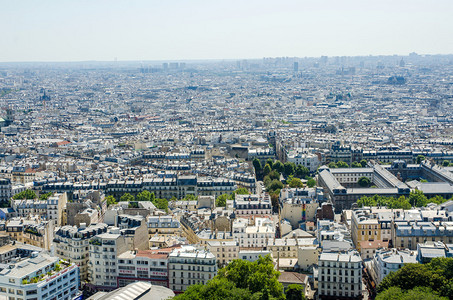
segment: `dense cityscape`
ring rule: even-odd
[[[449,299],[453,299],[453,55],[424,55],[412,53],[402,56],[269,57],[244,60],[130,61],[54,63],[0,63],[0,299],[16,300],[33,299]]]

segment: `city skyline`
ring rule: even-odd
[[[246,3],[219,1],[214,3],[169,1],[164,3],[137,1],[132,4],[123,1],[69,2],[43,1],[38,4],[30,1],[4,3],[0,16],[0,26],[10,29],[4,33],[0,62],[106,61],[177,60],[223,59],[251,59],[265,57],[295,57],[397,55],[406,55],[412,52],[423,54],[453,54],[453,41],[449,38],[453,32],[453,21],[448,17],[453,11],[453,4],[447,0],[428,3],[421,1],[401,1],[394,3],[383,1],[363,4],[357,1],[336,2],[328,1],[321,3],[288,1],[277,5],[272,1],[250,1]]]

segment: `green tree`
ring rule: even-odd
[[[426,196],[424,195],[422,191],[418,190],[416,190],[409,193],[409,203],[414,207],[421,207],[426,206],[427,203],[428,205],[428,200]]]
[[[26,190],[21,192],[14,195],[13,198],[15,200],[32,199],[36,199],[37,197],[36,193],[33,191],[29,189]]]
[[[430,263],[422,264],[407,264],[397,271],[391,273],[384,278],[377,288],[378,293],[385,295],[384,291],[394,287],[407,291],[417,289],[422,289],[429,292],[429,293],[451,298],[453,295],[453,258],[442,258],[440,257],[432,259]]]
[[[42,194],[39,196],[39,200],[46,200],[50,197],[52,196],[52,192],[47,192],[49,193]]]
[[[266,160],[266,164],[268,164],[272,170],[273,168],[273,166],[274,160],[270,158]]]
[[[267,176],[272,170],[271,166],[267,163],[264,167],[263,172],[264,176]]]
[[[401,196],[397,199],[392,198],[392,200],[388,203],[387,207],[391,209],[404,209],[406,210],[411,209],[411,206],[408,199],[406,197],[402,196]]]
[[[329,168],[337,168],[337,164],[334,162],[330,162],[328,165]]]
[[[234,283],[237,288],[245,289],[249,290],[252,294],[259,293],[264,296],[265,295],[278,299],[285,299],[285,297],[282,284],[278,282],[279,272],[275,270],[272,259],[268,254],[266,257],[260,257],[257,261],[253,262],[242,260],[234,260],[224,268],[220,270],[217,276],[219,278],[225,278],[229,281]],[[261,298],[253,298],[256,299],[263,299]]]
[[[419,164],[424,160],[425,160],[425,157],[422,155],[418,155],[416,158],[416,163]]]
[[[361,187],[367,187],[371,184],[371,180],[367,177],[364,176],[359,178],[358,183]]]
[[[429,199],[428,202],[428,203],[432,203],[441,204],[447,201],[446,199],[438,195],[436,195],[436,196]]]
[[[346,162],[342,161],[338,161],[336,164],[338,168],[349,168],[349,166]]]
[[[167,211],[168,207],[168,200],[166,199],[160,198],[156,198],[153,202],[153,203],[156,207],[157,208],[164,211]]]
[[[123,194],[120,198],[120,201],[123,202],[128,202],[135,201],[135,197],[132,195],[128,193]]]
[[[284,171],[284,165],[278,160],[273,164],[272,169],[278,171],[276,172],[283,173]]]
[[[241,187],[243,188],[239,188],[233,192],[236,194],[241,195],[245,195],[249,194],[249,191],[245,188]]]
[[[272,180],[269,176],[265,176],[263,180],[264,185],[265,187],[269,186]]]
[[[442,166],[447,167],[449,166],[450,162],[449,160],[443,160],[442,165]]]
[[[286,300],[305,300],[304,292],[304,288],[302,285],[296,284],[290,284],[286,289],[285,293],[286,297]]]
[[[376,206],[376,201],[371,197],[364,196],[357,200],[357,205],[360,207],[367,207]]]
[[[363,158],[360,162],[360,163],[362,167],[366,167],[367,165],[367,161],[364,159]]]
[[[422,288],[418,288],[407,290],[403,290],[398,287],[392,287],[382,292],[377,295],[376,300],[446,300],[449,298],[439,296],[430,289]]]
[[[153,200],[151,198],[151,193],[149,191],[145,190],[146,191],[143,191],[136,196],[136,201],[149,201]]]
[[[312,188],[316,186],[316,182],[314,178],[309,178],[307,181],[307,186],[310,188]]]
[[[279,189],[283,189],[284,187],[283,183],[280,181],[274,178],[267,188],[268,192],[273,192]]]
[[[304,178],[309,175],[310,171],[305,166],[301,165],[297,165],[295,173],[295,177],[302,178]]]
[[[287,161],[284,165],[284,172],[286,176],[293,175],[294,175],[295,171],[296,168],[294,163],[288,162]]]
[[[219,196],[218,196],[216,200],[216,206],[219,207],[226,207],[227,200],[229,196],[228,194],[223,194]]]
[[[277,190],[270,192],[271,203],[273,208],[276,209],[278,206],[279,197],[281,189],[277,189]]]
[[[269,175],[270,179],[275,180],[279,180],[280,178],[280,173],[278,171],[274,170],[273,170],[269,173],[268,177]]]
[[[263,170],[262,165],[260,160],[256,158],[254,158],[252,162],[252,163],[254,167],[256,176],[260,177],[262,174]]]
[[[117,202],[115,198],[111,195],[107,196],[105,200],[107,201],[107,206],[113,205],[117,204]]]
[[[358,162],[353,162],[351,165],[352,168],[362,168],[362,165]]]
[[[240,288],[236,287],[234,283],[225,278],[220,278],[216,277],[213,279],[208,281],[205,285],[199,284],[189,286],[187,290],[183,293],[173,298],[173,299],[178,300],[191,300],[214,299],[249,300],[253,299],[252,298],[251,292],[247,289]]]
[[[198,197],[192,194],[188,194],[182,199],[185,200],[194,201],[198,200]]]
[[[303,183],[302,183],[301,179],[294,177],[293,177],[289,183],[289,186],[292,188],[301,188],[303,187]]]

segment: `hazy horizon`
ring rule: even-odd
[[[209,1],[196,0],[188,2],[180,0],[166,1],[128,1],[112,0],[86,1],[25,0],[4,2],[0,11],[0,27],[8,29],[3,33],[0,56],[0,62],[59,62],[120,61],[170,61],[259,59],[268,57],[370,56],[407,55],[412,52],[433,55],[440,54],[447,55],[453,53],[453,1],[441,0],[433,2],[404,0],[396,2],[385,0],[376,2],[350,1],[286,1],[282,3],[274,1]]]

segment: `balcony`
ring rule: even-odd
[[[49,281],[73,269],[77,267],[76,265],[71,265],[70,263],[63,260],[60,260],[55,266],[53,270],[48,271],[47,273],[38,275],[30,279],[26,278],[23,279],[21,283],[22,285],[35,284],[45,280]]]

